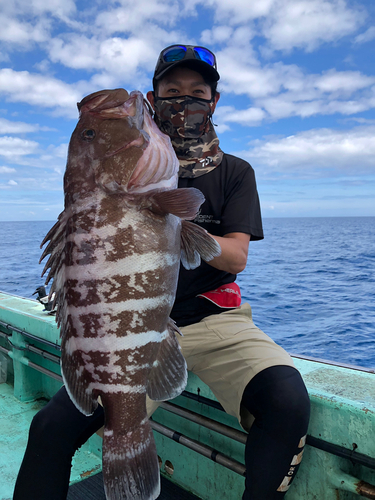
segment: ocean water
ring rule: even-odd
[[[238,277],[243,298],[252,305],[254,322],[274,340],[292,354],[304,355],[371,368],[375,368],[375,217],[339,217],[335,218],[302,218],[264,219],[265,240],[251,242],[247,267]],[[41,254],[40,243],[54,222],[40,221],[36,222],[0,222],[0,290],[32,299],[36,288],[44,282],[40,275],[43,268],[38,262]]]

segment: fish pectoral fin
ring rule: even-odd
[[[220,246],[212,236],[208,234],[206,230],[196,224],[182,220],[181,239],[181,262],[186,269],[194,269],[200,265],[202,259],[207,262],[211,260],[215,257],[221,255],[221,250]]]
[[[103,476],[104,488],[107,500],[131,499],[136,500],[155,500],[160,494],[160,474],[156,448],[150,423],[146,415],[138,426],[126,432],[116,432],[117,423],[113,420],[114,428],[111,430],[111,420],[105,425],[103,436]]]
[[[186,362],[182,354],[181,349],[176,337],[177,332],[181,335],[173,320],[169,319],[168,325],[165,338],[161,342],[156,360],[151,370],[147,387],[147,393],[150,398],[155,401],[164,401],[178,396],[185,388],[187,381],[187,367]]]
[[[181,218],[182,219],[194,219],[198,212],[201,205],[205,199],[201,191],[195,188],[180,188],[166,191],[161,191],[153,195],[151,199],[152,207],[153,211],[159,214],[165,214],[169,213]]]

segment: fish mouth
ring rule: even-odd
[[[114,98],[108,99],[108,94],[103,93],[96,97],[97,103],[95,109],[91,109],[90,112],[104,119],[122,119],[127,118],[130,126],[136,128],[140,133],[139,137],[106,155],[107,158],[118,154],[126,150],[131,147],[146,148],[150,140],[149,135],[143,130],[144,122],[144,103],[145,101],[141,92],[137,91],[133,91],[129,94],[123,89],[119,89],[118,93],[120,98],[120,103]],[[128,99],[124,100],[126,96]]]
[[[114,94],[102,93],[92,99],[92,105],[88,111],[102,118],[117,119],[121,119],[127,116],[135,121],[134,125],[141,129],[143,122],[143,105],[144,99],[142,93],[138,91],[132,91],[129,95],[125,89],[117,89]]]

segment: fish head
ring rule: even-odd
[[[123,89],[99,91],[84,98],[78,105],[80,117],[71,139],[69,147],[68,162],[64,181],[65,191],[78,190],[90,192],[98,186],[108,193],[134,193],[173,188],[177,186],[177,180],[179,164],[169,138],[158,129],[151,116],[149,107],[140,91],[127,92]]]

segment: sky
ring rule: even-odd
[[[214,117],[221,148],[248,161],[255,170],[263,217],[292,217],[375,216],[375,2],[371,0],[123,0],[116,1],[32,0],[0,0],[0,221],[54,220],[63,209],[63,180],[69,140],[78,118],[76,103],[86,95],[104,88],[123,88],[145,92],[151,89],[151,79],[159,52],[170,44],[190,44],[207,46],[216,54],[220,76],[219,89],[221,95]]]

